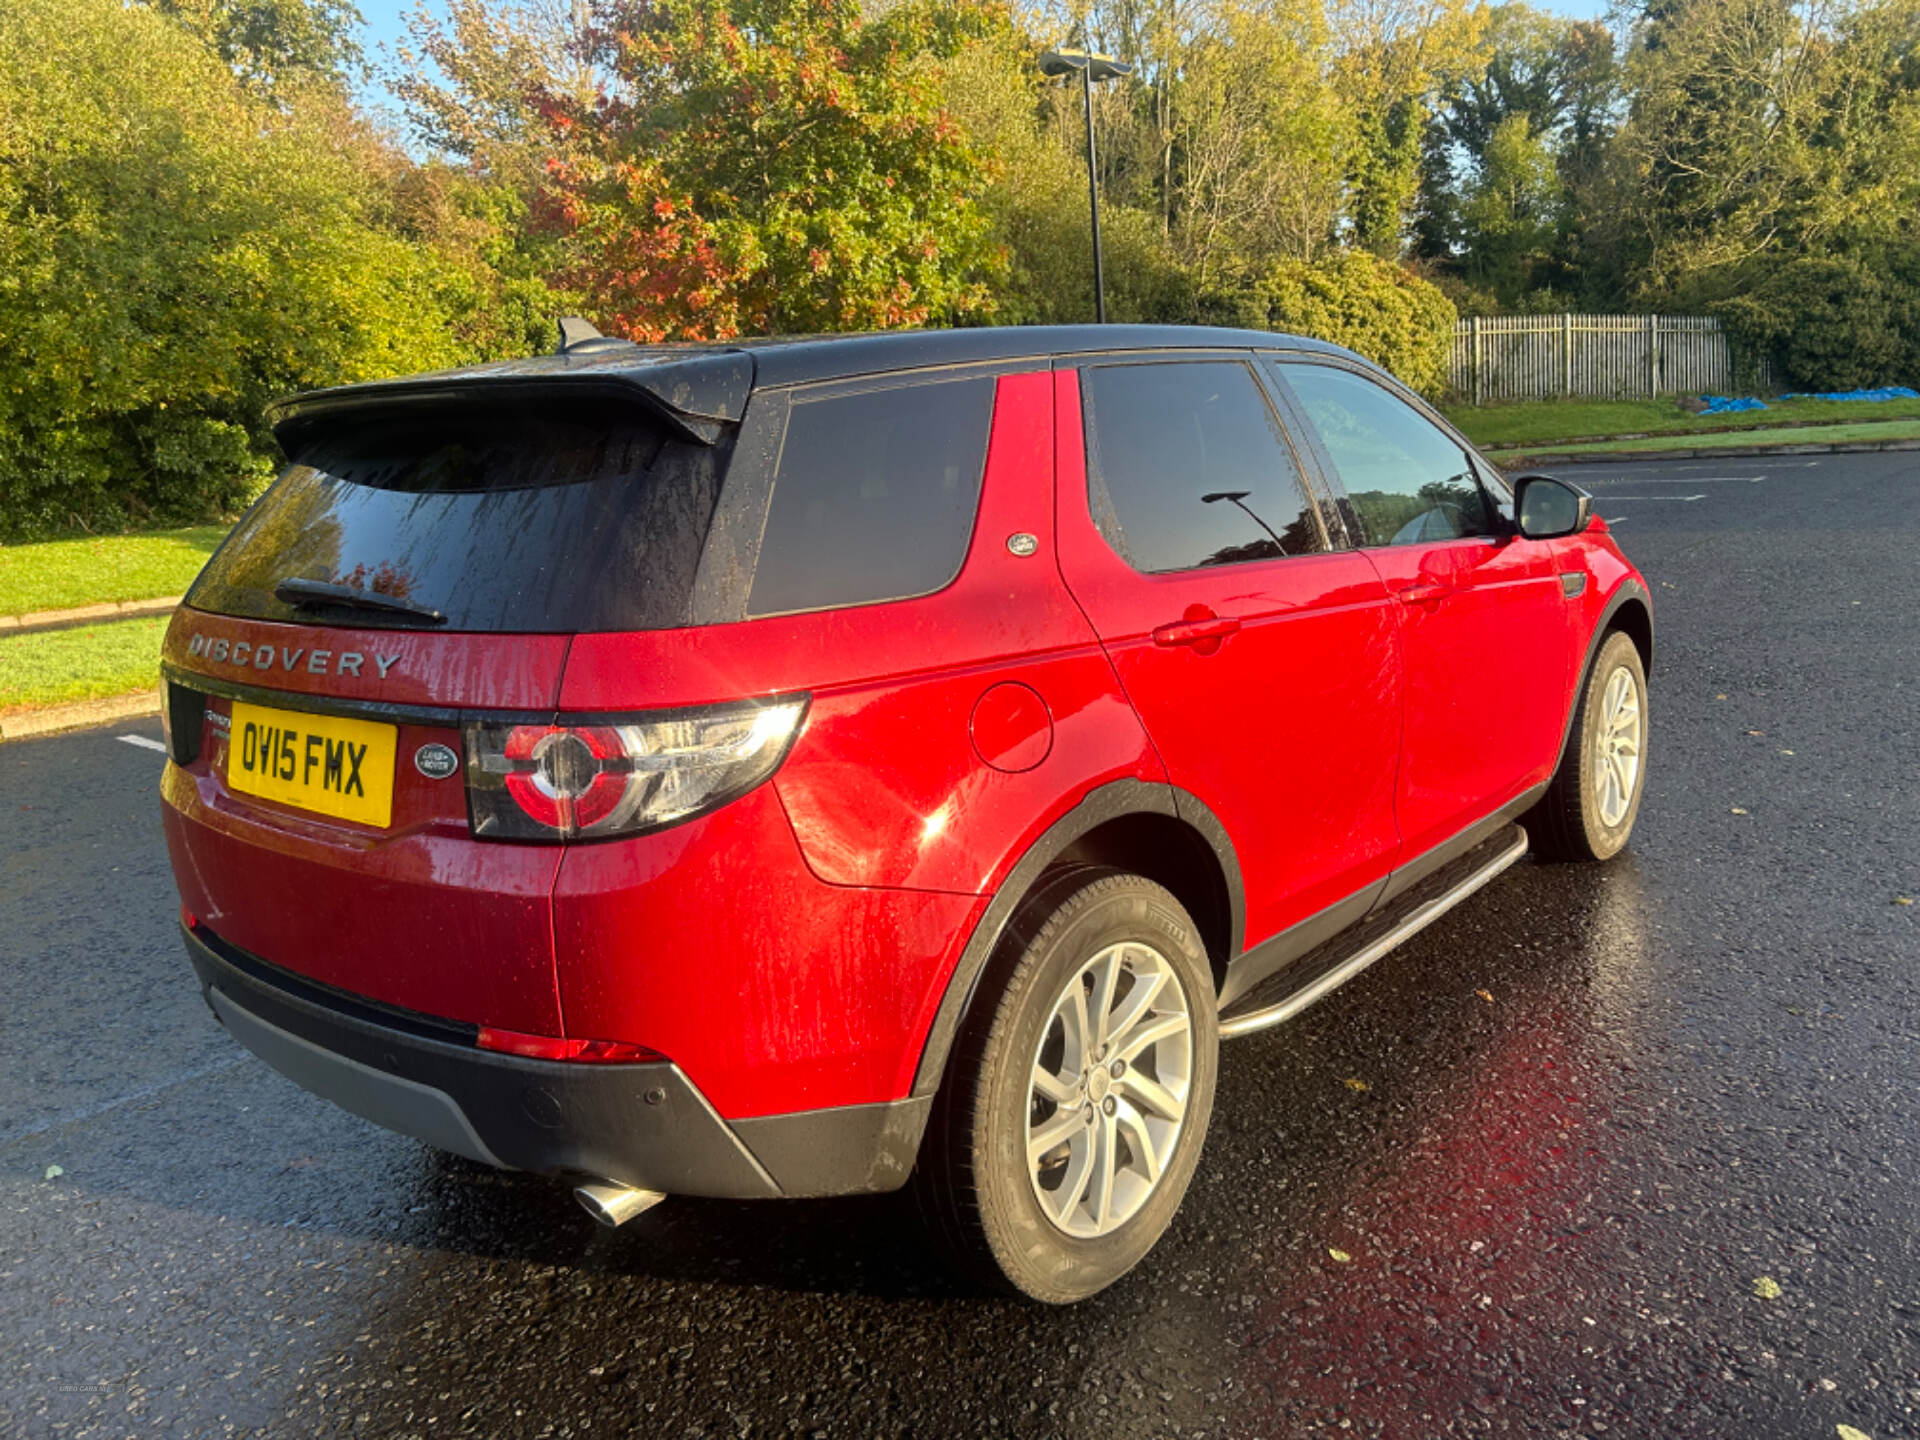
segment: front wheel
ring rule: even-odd
[[[1052,1304],[1074,1302],[1106,1288],[1138,1263],[1169,1225],[1194,1172],[1209,1121],[1217,1071],[1217,1027],[1211,969],[1192,919],[1167,890],[1138,876],[1098,868],[1065,873],[1042,887],[1009,929],[1017,947],[998,999],[968,1030],[936,1107],[916,1178],[928,1211],[963,1264],[975,1276]]]
[[[1633,827],[1645,788],[1648,710],[1645,671],[1636,645],[1626,633],[1615,631],[1605,639],[1589,673],[1566,747],[1546,795],[1525,821],[1536,850],[1550,860],[1607,860],[1624,848]]]

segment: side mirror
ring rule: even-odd
[[[1544,474],[1520,477],[1515,486],[1515,510],[1519,532],[1526,538],[1545,540],[1582,533],[1592,519],[1592,495],[1579,486]]]

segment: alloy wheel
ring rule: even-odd
[[[1595,800],[1602,822],[1609,828],[1619,825],[1629,811],[1641,769],[1643,709],[1638,685],[1631,671],[1623,666],[1614,670],[1606,682],[1595,741],[1593,780]]]
[[[1129,940],[1098,951],[1072,976],[1054,1003],[1034,1054],[1028,1112],[1028,1167],[1035,1196],[1050,1222],[1073,1237],[1090,1238],[1110,1233],[1133,1216],[1156,1189],[1181,1132],[1194,1074],[1193,1024],[1182,982],[1166,958],[1149,945]]]

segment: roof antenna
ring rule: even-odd
[[[559,342],[555,353],[563,355],[587,342],[605,337],[587,320],[578,316],[563,316],[558,319]]]

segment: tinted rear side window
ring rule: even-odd
[[[187,602],[209,611],[268,619],[376,626],[381,617],[362,610],[297,610],[273,595],[280,580],[297,577],[367,589],[443,611],[448,630],[550,632],[666,628],[688,624],[694,578],[715,504],[724,450],[680,442],[629,414],[599,408],[576,413],[458,412],[417,423],[348,426],[305,451],[245,517],[196,583]]]
[[[760,616],[927,595],[956,577],[969,545],[980,492],[992,415],[994,379],[983,377],[907,385],[814,399],[795,395],[775,477],[747,611]]]
[[[1320,529],[1280,422],[1248,367],[1236,362],[1184,362],[1093,367],[1082,372],[1092,509],[1107,540],[1140,572],[1158,573],[1310,553],[1324,548]]]

